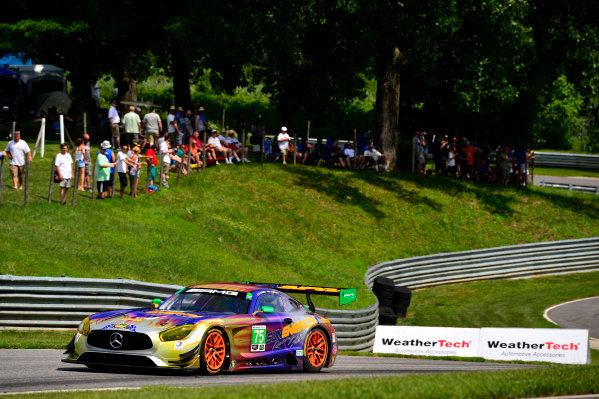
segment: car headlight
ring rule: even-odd
[[[90,324],[89,317],[86,317],[79,325],[77,329],[78,332],[83,335],[88,335],[90,330]]]
[[[159,335],[161,341],[168,341],[181,340],[187,337],[194,329],[196,325],[192,324],[188,324],[169,329],[162,332]]]

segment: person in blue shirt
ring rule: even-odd
[[[113,150],[109,148],[111,143],[106,140],[100,145],[106,147],[105,154],[104,154],[110,163],[114,163],[116,160],[116,156]],[[112,197],[113,188],[114,174],[114,166],[110,166],[110,175],[109,179],[105,184],[106,189],[107,197]],[[101,150],[96,153],[100,154]]]

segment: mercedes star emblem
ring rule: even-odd
[[[110,336],[110,345],[115,349],[117,349],[121,347],[123,343],[123,336],[121,333],[115,332]]]

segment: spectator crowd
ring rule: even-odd
[[[419,131],[413,137],[412,146],[414,151],[415,169],[418,173],[430,173],[492,183],[497,183],[505,186],[511,183],[521,186],[528,185],[529,164],[534,158],[534,151],[522,148],[512,148],[505,145],[501,145],[494,149],[487,145],[480,145],[475,141],[471,141],[464,137],[460,141],[455,137],[451,138],[447,135],[434,135],[429,143],[427,133]],[[432,169],[427,169],[428,159],[430,155],[434,165]]]

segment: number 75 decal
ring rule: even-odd
[[[265,351],[266,331],[266,325],[252,325],[252,331],[251,350],[252,352]]]

